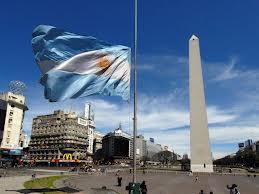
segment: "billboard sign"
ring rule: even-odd
[[[78,124],[85,126],[87,126],[87,120],[82,118],[78,118]]]
[[[63,160],[72,160],[72,154],[68,153],[67,153],[63,155]]]

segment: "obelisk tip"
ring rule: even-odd
[[[193,34],[190,39],[191,40],[199,40],[199,38],[195,35]]]

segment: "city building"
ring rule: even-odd
[[[0,135],[1,149],[21,149],[21,141],[23,122],[25,111],[29,109],[27,108],[26,103],[25,98],[26,97],[21,94],[15,94],[11,92],[8,92],[4,93],[0,93]]]
[[[252,139],[249,139],[245,141],[244,146],[247,147],[251,146],[253,142],[252,143]]]
[[[257,141],[253,143],[252,144],[250,147],[251,148],[253,152],[258,153],[259,153],[259,141]]]
[[[136,159],[141,160],[145,159],[147,150],[147,146],[146,141],[144,138],[144,136],[140,135],[136,137]]]
[[[29,154],[30,158],[35,160],[44,162],[49,160],[57,162],[73,162],[73,160],[91,160],[91,154],[92,156],[91,147],[90,152],[88,152],[89,136],[89,128],[92,134],[92,127],[89,127],[89,120],[83,117],[79,117],[73,112],[68,113],[64,113],[64,111],[58,110],[52,114],[39,116],[33,119],[31,140],[29,146]]]
[[[156,144],[154,140],[154,138],[150,138],[149,141],[146,141],[146,155],[149,159],[153,159],[151,158],[157,153],[161,151],[163,151],[163,149],[161,145],[162,144]]]
[[[169,147],[168,146],[164,146],[163,150],[165,151],[169,151]]]
[[[182,156],[178,154],[176,154],[176,160],[182,160]]]
[[[258,153],[259,153],[259,142],[258,140],[255,144],[254,142],[255,146],[255,152]]]
[[[114,130],[114,132],[111,132],[104,136],[102,140],[102,145],[103,153],[105,160],[113,161],[118,160],[123,160],[123,159],[127,160],[132,158],[133,154],[133,150],[132,137],[128,134],[123,131],[120,124],[119,128]]]
[[[188,156],[188,154],[183,154],[182,160],[183,159],[185,160],[189,159]]]
[[[27,135],[29,134],[26,134],[23,130],[20,136],[20,146],[23,148],[27,148],[29,145],[30,140],[30,136]]]
[[[244,148],[244,143],[238,143],[239,150],[245,149]]]
[[[150,138],[150,140],[149,138],[150,142],[154,143],[154,138]]]
[[[93,148],[93,153],[95,153],[99,150],[102,149],[102,140],[104,135],[101,133],[97,131],[94,131],[94,135]]]
[[[87,141],[88,146],[87,147],[87,151],[89,154],[93,154],[93,146],[94,138],[95,122],[93,120],[83,117],[78,117],[77,120],[78,120],[78,124],[85,126],[87,128],[86,133],[88,140],[87,139],[88,143]]]
[[[84,118],[87,118],[87,122],[85,122],[82,120],[85,120],[86,119],[81,120],[83,121],[84,125],[87,126],[88,130],[87,131],[88,139],[88,143],[87,152],[91,154],[95,153],[94,152],[93,143],[94,145],[94,135],[95,127],[94,116],[91,106],[90,102],[89,104],[88,102],[85,106],[85,113]],[[80,118],[79,119],[80,121]]]

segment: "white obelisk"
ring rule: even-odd
[[[191,168],[192,172],[213,172],[213,168],[212,157],[210,146],[208,126],[206,107],[205,101],[203,80],[201,62],[199,43],[199,39],[193,34],[189,41],[189,84],[190,106],[190,116],[191,138],[191,143],[190,141],[191,149]]]

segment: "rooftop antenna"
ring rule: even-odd
[[[9,92],[10,90],[13,94],[20,95],[24,95],[24,91],[25,92],[27,88],[25,84],[25,83],[22,82],[17,80],[14,80],[10,82],[9,85]]]
[[[88,119],[91,120],[91,103],[87,104],[89,105],[88,114]]]
[[[91,108],[92,104],[90,102],[86,102],[85,105],[85,112],[84,117],[88,119],[89,120],[91,120]],[[88,106],[88,110],[87,108]]]
[[[70,106],[69,113],[72,113],[72,103],[71,101]]]

